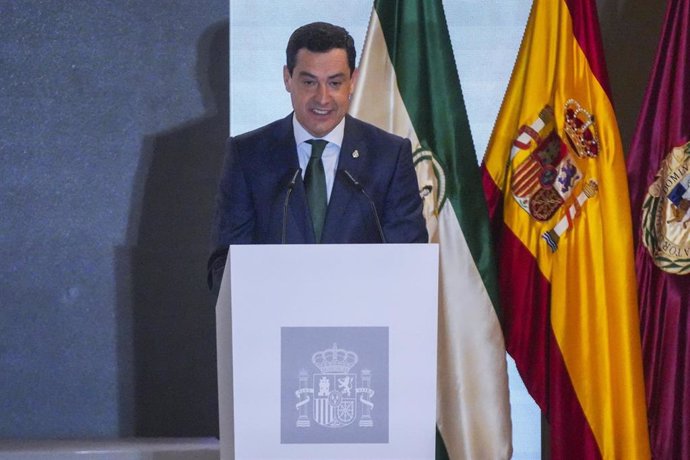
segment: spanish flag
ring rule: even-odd
[[[482,193],[481,174],[475,153],[448,30],[441,0],[375,0],[359,71],[359,76],[350,110],[350,114],[411,140],[415,165],[431,242],[438,243],[440,252],[437,405],[437,460],[509,459],[512,455],[510,414],[505,347],[495,301],[498,297],[495,261],[486,206]]]
[[[650,457],[646,418],[629,200],[623,151],[612,104],[601,43],[596,7],[594,0],[535,0],[508,88],[483,162],[484,186],[499,258],[499,287],[505,322],[506,344],[529,391],[549,422],[551,459],[637,459]]]
[[[636,250],[636,267],[639,284],[640,314],[651,449],[656,459],[690,459],[690,192],[690,63],[690,0],[669,0],[656,58],[638,120],[637,128],[627,160]]]

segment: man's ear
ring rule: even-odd
[[[290,89],[290,84],[291,76],[287,66],[286,64],[283,68],[283,76],[285,88],[287,92],[291,92]]]

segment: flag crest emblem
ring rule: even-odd
[[[575,218],[579,215],[582,205],[598,192],[598,183],[592,179],[583,182],[587,164],[587,160],[596,158],[600,150],[594,117],[574,99],[570,99],[564,104],[563,117],[563,137],[559,135],[552,107],[546,105],[531,124],[522,126],[513,142],[510,158],[511,175],[511,193],[516,202],[534,219],[540,222],[547,222],[560,212],[562,218],[541,236],[555,253],[561,235],[574,225]]]
[[[438,217],[446,199],[446,176],[442,167],[438,160],[431,150],[420,147],[414,152],[413,159],[419,187],[419,192],[423,202],[423,214],[426,222],[427,230],[429,235],[434,235],[438,227]]]
[[[667,272],[677,274],[685,274],[690,273],[690,141],[684,145],[673,148],[662,162],[654,182],[650,185],[642,206],[642,242],[649,252],[656,266]]]

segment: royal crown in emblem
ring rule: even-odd
[[[573,149],[578,156],[582,158],[596,158],[599,153],[599,139],[595,129],[594,117],[586,110],[574,99],[569,99],[565,105],[565,120],[564,131]]]
[[[333,347],[314,353],[312,357],[312,362],[323,374],[342,373],[348,373],[352,367],[356,365],[358,361],[358,356],[353,352],[338,348],[335,343]]]

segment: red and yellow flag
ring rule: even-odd
[[[649,458],[635,276],[632,252],[631,221],[624,158],[606,75],[595,2],[591,0],[535,0],[511,80],[484,159],[484,186],[498,246],[500,295],[504,310],[507,347],[514,359],[527,387],[549,421],[551,458],[603,458],[630,459]]]

